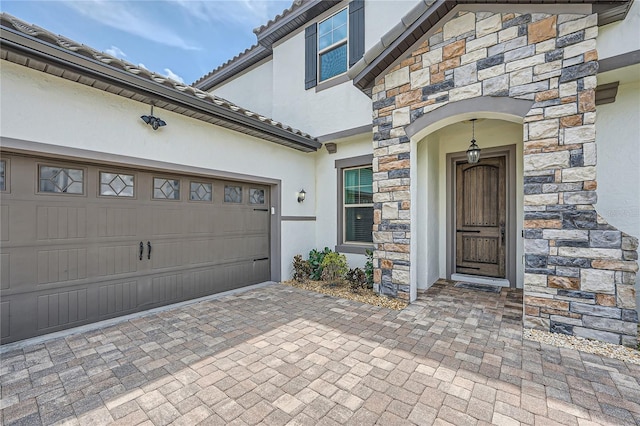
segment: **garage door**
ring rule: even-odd
[[[265,186],[200,177],[113,167],[106,165],[62,162],[57,160],[12,155],[1,157],[1,253],[0,325],[2,344],[13,341],[270,280],[269,225],[269,188]]]

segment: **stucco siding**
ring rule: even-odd
[[[634,1],[625,19],[622,21],[612,23],[599,28],[597,40],[597,47],[599,59],[603,59],[633,51],[640,50],[640,2]]]
[[[255,66],[249,70],[229,80],[223,85],[211,91],[213,93],[218,96],[250,110],[261,114],[269,118],[273,118],[273,63],[270,59],[265,62]]]
[[[319,249],[328,247],[334,250],[337,243],[337,231],[338,225],[337,212],[338,208],[337,187],[337,170],[335,166],[335,161],[365,155],[372,153],[371,134],[365,134],[338,141],[337,154],[329,154],[325,149],[321,149],[316,155],[316,184],[317,192],[316,196],[317,214],[316,241]],[[362,267],[366,259],[364,255],[347,254],[347,258],[350,268]]]
[[[638,135],[640,135],[640,102],[640,80],[633,83],[620,85],[615,103],[597,106],[597,149],[598,210],[605,220],[624,232],[637,237],[640,237],[640,150],[638,144]],[[640,278],[636,275],[636,296],[640,307]],[[620,155],[621,151],[627,154]]]
[[[304,83],[304,30],[274,48],[273,59],[273,85],[274,89],[273,110],[274,119],[285,121],[290,125],[301,129],[314,136],[319,136],[365,125],[371,123],[371,100],[364,94],[354,87],[350,81],[319,91],[314,88],[305,90]]]

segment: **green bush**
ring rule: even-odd
[[[321,280],[322,276],[322,263],[326,255],[333,252],[326,246],[323,251],[319,251],[314,249],[309,252],[309,257],[308,262],[310,266],[311,270],[310,277],[313,280]]]
[[[366,254],[367,260],[364,266],[364,273],[366,277],[366,283],[369,288],[373,288],[373,251],[370,250],[366,250]]]
[[[303,282],[310,278],[311,272],[311,267],[308,261],[304,260],[301,255],[297,254],[299,255],[294,256],[293,265],[294,272],[293,279],[299,282]]]
[[[344,277],[348,269],[348,267],[345,255],[333,252],[330,252],[325,255],[321,263],[322,269],[321,277],[323,281],[334,282]]]

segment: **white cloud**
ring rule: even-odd
[[[127,56],[119,47],[115,46],[112,45],[110,48],[105,50],[105,54],[106,53],[114,57],[119,59],[123,58]]]
[[[171,69],[167,68],[164,69],[165,75],[165,76],[180,83],[184,84],[184,79],[180,76],[174,73]]]
[[[139,63],[138,66],[140,68],[142,68],[148,70],[148,69],[143,63]]]
[[[176,4],[183,8],[186,12],[196,18],[210,22],[232,22],[255,26],[262,25],[280,13],[291,5],[291,0],[285,1],[263,0],[212,0],[208,1],[188,0],[167,0]]]
[[[167,25],[153,20],[154,14],[148,12],[154,7],[154,2],[140,1],[142,2],[129,1],[87,0],[83,1],[65,0],[64,4],[81,14],[102,24],[167,46],[176,47],[187,50],[201,50],[199,46],[192,45],[170,29]]]

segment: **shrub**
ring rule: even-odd
[[[314,249],[309,252],[309,257],[308,262],[310,266],[311,270],[310,277],[313,280],[320,280],[322,277],[322,263],[326,255],[333,252],[326,246],[323,251],[319,251]]]
[[[303,282],[310,278],[311,272],[311,267],[308,261],[304,260],[301,255],[297,254],[299,255],[294,256],[293,265],[294,272],[293,279],[299,282]]]
[[[364,267],[364,273],[366,277],[366,283],[369,288],[373,288],[373,251],[369,250],[366,250],[366,254],[367,260]]]
[[[367,288],[367,279],[365,271],[359,268],[354,268],[356,269],[351,269],[346,273],[345,277],[349,284],[349,286],[352,292],[357,292],[361,289]]]
[[[341,278],[343,278],[348,269],[347,263],[345,255],[333,252],[330,252],[325,255],[321,264],[322,268],[321,278],[324,281],[334,282]]]

